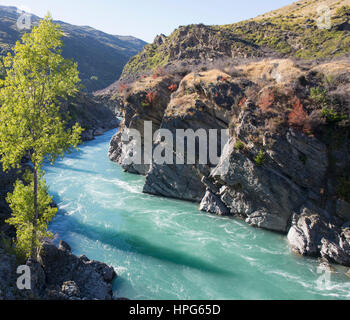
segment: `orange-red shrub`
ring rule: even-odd
[[[151,104],[155,101],[157,94],[154,92],[148,92],[146,96],[145,102],[149,104]]]
[[[270,90],[269,89],[264,91],[263,92],[260,97],[258,104],[259,108],[264,112],[270,111],[269,110],[269,109],[273,104],[275,101],[275,97],[274,93]]]
[[[245,98],[244,96],[240,101],[238,105],[239,107],[243,107],[247,100],[246,96]]]
[[[297,99],[293,106],[293,110],[292,111],[289,115],[288,120],[289,125],[295,127],[304,128],[304,126],[307,122],[308,115],[307,114],[300,100],[301,99]]]
[[[178,88],[177,84],[173,84],[168,87],[168,88],[171,92],[175,92]]]

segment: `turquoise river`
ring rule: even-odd
[[[111,131],[93,141],[86,143],[77,151],[60,160],[53,167],[46,165],[46,178],[50,191],[59,207],[59,212],[49,229],[71,245],[74,253],[78,255],[85,254],[90,258],[102,261],[113,266],[119,276],[114,283],[114,290],[116,295],[133,299],[316,299],[350,299],[350,278],[345,276],[346,268],[336,267],[338,272],[331,275],[330,281],[324,282],[316,260],[299,257],[291,253],[285,236],[250,227],[240,220],[219,217],[201,212],[196,204],[142,194],[144,179],[146,178],[126,173],[116,164],[109,161],[107,154],[110,139],[115,131]]]

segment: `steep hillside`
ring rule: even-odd
[[[80,27],[57,21],[61,25],[64,32],[64,48],[63,53],[66,58],[72,58],[79,63],[80,76],[83,84],[89,92],[105,88],[118,79],[122,72],[123,68],[130,58],[138,53],[146,43],[144,41],[131,37],[110,35],[86,26]],[[6,54],[20,37],[23,32],[19,32],[16,27],[17,20],[19,16],[16,8],[10,7],[0,6],[0,54]],[[40,20],[39,17],[33,15],[32,20],[33,24],[37,24]]]
[[[129,61],[124,70],[122,77],[126,80],[132,75],[144,73],[148,70],[154,70],[158,67],[164,67],[173,64],[190,65],[222,59],[257,57],[294,57],[304,59],[327,58],[350,53],[350,0],[332,0],[324,1],[308,0],[297,2],[289,6],[253,19],[229,25],[217,26],[193,25],[180,27],[167,37],[163,35],[157,37],[153,44],[149,44],[144,47],[143,51]],[[331,20],[331,29],[320,29],[317,25],[322,13],[317,10],[321,4],[329,5]]]
[[[100,94],[121,104],[124,118],[120,130],[111,141],[109,152],[110,160],[120,163],[125,171],[146,175],[144,193],[198,202],[202,211],[243,219],[249,225],[287,234],[292,250],[299,254],[323,258],[327,261],[350,266],[350,103],[350,58],[350,34],[349,27],[350,7],[344,7],[350,1],[327,1],[332,15],[331,29],[318,29],[316,2],[308,0],[300,2],[249,21],[223,26],[193,25],[179,28],[170,37],[160,36],[129,62],[120,81]],[[176,129],[204,129],[208,135],[210,129],[229,129],[230,137],[221,155],[219,164],[202,164],[197,157],[194,164],[177,163],[177,157],[188,153],[176,147]],[[130,129],[137,129],[141,134],[142,144],[147,144],[143,129],[144,121],[153,121],[153,130],[166,129],[173,133],[174,140],[168,156],[174,160],[164,164],[130,164],[125,155],[134,153],[133,143],[122,140],[123,133]],[[153,143],[153,150],[159,152],[167,142],[158,136]],[[197,141],[193,149],[205,148]],[[221,142],[217,139],[217,148],[221,150]]]

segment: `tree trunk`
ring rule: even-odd
[[[36,231],[38,218],[39,218],[38,205],[38,179],[37,174],[38,174],[35,163],[34,165],[33,163],[34,169],[34,210],[35,214],[33,220],[33,226],[32,243],[31,254],[31,258],[36,261],[37,260],[37,256],[36,239],[37,235]]]

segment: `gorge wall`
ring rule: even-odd
[[[147,77],[131,84],[120,96],[124,102],[122,110],[124,117],[121,129],[111,142],[109,155],[112,160],[121,164],[126,171],[146,175],[145,193],[199,202],[201,210],[216,214],[240,217],[252,226],[289,234],[289,238],[294,250],[302,254],[319,255],[349,266],[349,233],[344,233],[350,220],[349,189],[350,178],[349,165],[349,120],[350,66],[348,58],[320,64],[295,62],[289,59],[267,59],[238,66],[234,70],[216,69],[191,73],[180,79],[179,75],[170,75]],[[121,154],[124,145],[120,138],[125,129],[137,129],[143,137],[143,121],[153,121],[153,132],[160,128],[167,129],[174,133],[178,129],[230,129],[230,140],[221,156],[222,162],[215,168],[197,163],[193,165],[135,165],[125,164]],[[329,246],[323,250],[317,244],[312,251],[306,242],[310,241],[309,232],[318,234],[317,242],[327,241],[336,247],[337,254],[330,254]],[[226,174],[218,174],[224,159],[229,159],[229,168]],[[330,226],[325,230],[332,230],[332,237],[321,231],[321,224]],[[320,223],[305,223],[305,217],[318,218]],[[156,139],[153,148],[163,143]],[[174,146],[174,164],[177,151]],[[347,258],[339,258],[340,254]]]
[[[350,266],[350,142],[349,138],[350,110],[349,102],[350,86],[349,32],[350,9],[348,1],[327,1],[331,16],[331,28],[318,28],[317,1],[305,0],[253,19],[226,26],[191,25],[178,28],[169,36],[160,35],[127,64],[119,81],[99,94],[119,101],[124,118],[120,130],[112,139],[109,152],[110,159],[121,164],[126,171],[147,176],[143,192],[156,195],[198,202],[201,210],[220,215],[235,216],[245,220],[249,225],[287,234],[293,251],[303,255],[322,257],[326,260]],[[121,150],[132,153],[133,145],[120,139],[128,129],[136,129],[141,133],[142,145],[149,143],[143,133],[143,121],[153,121],[153,133],[158,129],[167,129],[174,133],[176,129],[205,129],[229,129],[230,139],[221,156],[221,162],[216,166],[199,164],[198,158],[193,165],[164,164],[136,165],[126,163]],[[165,143],[160,136],[153,144],[153,150]],[[225,164],[229,163],[227,173],[219,174]],[[179,151],[174,147],[173,153],[174,161]],[[218,150],[222,147],[218,138]]]

